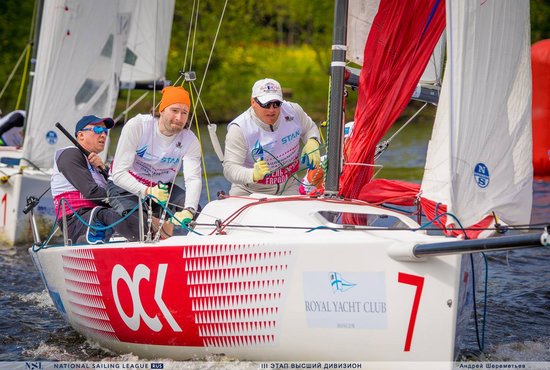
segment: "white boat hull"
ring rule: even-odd
[[[295,201],[261,203],[257,200],[232,199],[210,202],[197,221],[203,225],[225,213],[224,220],[238,212],[233,225],[262,224],[281,224],[277,229],[226,227],[224,235],[194,235],[175,237],[156,243],[114,243],[98,246],[51,247],[31,253],[57,308],[77,331],[118,352],[131,352],[145,358],[170,358],[181,360],[219,354],[245,360],[286,361],[449,361],[454,360],[457,314],[468,315],[468,310],[462,310],[469,296],[461,291],[472,287],[459,255],[418,260],[399,252],[417,244],[446,239],[409,231],[373,231],[316,229],[308,233],[299,226],[321,227],[318,209],[372,214],[382,210],[369,206],[346,202],[329,202],[303,198]],[[195,228],[203,234],[214,228],[203,226]],[[293,225],[296,229],[286,230],[282,224]],[[269,220],[258,218],[260,213],[268,216]]]
[[[14,165],[0,165],[0,180],[0,245],[9,246],[20,244],[29,243],[33,241],[29,215],[23,214],[29,196],[39,197],[43,194],[39,204],[34,208],[37,224],[42,235],[48,235],[55,219],[55,213],[50,190],[49,192],[51,174],[25,166],[25,162],[21,160],[21,150],[0,149],[0,157],[3,162],[22,163]]]

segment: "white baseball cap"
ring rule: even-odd
[[[257,99],[263,104],[276,100],[279,101],[283,101],[283,98],[281,86],[275,79],[266,78],[256,81],[252,89],[252,97]]]

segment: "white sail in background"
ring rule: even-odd
[[[375,16],[378,11],[380,0],[370,0],[366,1],[356,0],[350,0],[348,6],[347,47],[347,52],[346,54],[347,60],[360,66],[363,66],[364,51],[367,39]]]
[[[137,0],[128,40],[126,55],[122,71],[121,80],[123,82],[156,80],[164,78],[165,76],[174,10],[175,0],[152,1],[150,0]]]
[[[363,66],[365,45],[375,16],[378,11],[380,0],[349,0],[347,37],[348,41],[347,50],[347,58],[350,62]],[[443,69],[443,59],[445,47],[445,36],[443,35],[439,41],[421,78],[418,84],[431,84],[440,83]]]
[[[531,102],[531,97],[529,3],[525,1],[507,0],[488,0],[448,1],[447,5],[447,27],[448,63],[445,75],[433,133],[429,146],[426,166],[422,186],[422,196],[448,205],[448,211],[460,219],[464,227],[474,224],[493,211],[506,223],[522,224],[530,222],[532,195]],[[447,223],[457,223],[450,216]]]
[[[96,0],[92,1],[76,0],[45,0],[40,31],[34,80],[32,88],[25,137],[23,157],[42,168],[52,168],[54,150],[70,144],[69,140],[53,126],[59,122],[72,134],[76,123],[83,115],[112,116],[114,110],[119,87],[119,80],[134,4],[132,0]]]

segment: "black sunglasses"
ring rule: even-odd
[[[258,105],[264,109],[270,109],[271,107],[276,108],[281,108],[279,107],[283,104],[282,103],[281,101],[271,101],[267,103],[264,104],[260,102],[257,98],[254,98],[254,100]]]

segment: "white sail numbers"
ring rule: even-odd
[[[116,307],[120,316],[129,328],[135,331],[139,329],[141,318],[151,330],[158,332],[164,327],[157,315],[151,317],[145,312],[140,295],[139,288],[140,282],[144,279],[150,282],[150,269],[143,264],[137,265],[131,278],[127,270],[122,265],[116,264],[112,270],[111,281],[112,291]],[[166,274],[167,264],[159,264],[158,268],[158,272],[155,284],[154,299],[163,315],[174,332],[181,332],[182,330],[163,301],[162,296]],[[122,307],[118,292],[119,281],[125,282],[131,296],[131,302],[133,306],[132,316],[128,316]]]

